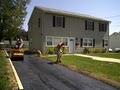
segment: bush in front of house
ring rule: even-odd
[[[46,53],[51,54],[55,54],[55,47],[48,47],[47,50],[48,52]]]
[[[85,48],[83,52],[84,54],[91,53],[104,53],[108,50],[105,48]]]
[[[56,47],[47,47],[47,50],[46,54],[56,54]],[[68,52],[68,48],[66,47],[65,46],[63,54],[66,54]]]
[[[85,54],[90,53],[90,49],[89,48],[85,48],[83,52]]]

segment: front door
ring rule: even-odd
[[[74,51],[74,47],[75,43],[74,45],[75,39],[74,38],[70,38],[69,41],[69,53],[73,53]]]

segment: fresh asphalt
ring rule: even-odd
[[[58,64],[56,64],[47,60],[37,57],[30,55],[25,55],[24,57],[24,61],[12,61],[17,71],[24,88],[24,90],[117,90],[117,89],[100,81],[94,79],[84,75],[80,74],[69,69],[65,67]]]

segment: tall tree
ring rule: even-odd
[[[30,0],[0,0],[0,43],[2,39],[5,38],[9,39],[10,41],[10,39],[15,37],[18,36],[20,31],[22,27],[22,25],[24,21],[25,17],[27,13],[26,8],[27,8],[27,4],[31,3],[30,2]]]

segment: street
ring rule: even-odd
[[[58,64],[53,63],[50,61],[43,59],[40,58],[35,56],[29,55],[25,55],[24,57],[24,61],[12,61],[17,71],[23,85],[24,89],[25,90],[117,90],[117,89],[100,81],[94,79],[84,75],[80,74],[69,69],[65,67]]]

